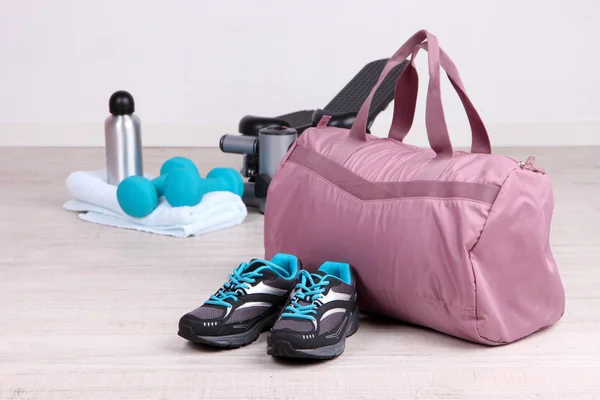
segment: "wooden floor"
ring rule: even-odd
[[[272,399],[306,399],[523,399],[600,400],[600,148],[495,149],[522,160],[530,153],[538,155],[538,164],[546,168],[554,183],[556,203],[551,242],[568,294],[566,316],[553,327],[507,347],[488,348],[397,322],[363,318],[358,334],[348,339],[345,353],[339,359],[324,363],[281,363],[266,355],[265,335],[248,347],[230,351],[216,351],[190,345],[176,335],[178,318],[201,303],[224,282],[226,275],[238,262],[263,255],[263,216],[252,212],[242,226],[196,238],[180,239],[106,227],[84,222],[60,207],[68,198],[63,182],[70,171],[103,168],[103,149],[37,149],[0,148],[0,399]],[[225,155],[214,149],[146,149],[145,170],[156,173],[161,161],[172,155],[191,156],[204,172],[215,166],[241,167],[241,156]]]

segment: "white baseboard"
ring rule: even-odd
[[[38,124],[16,123],[0,123],[0,146],[49,147],[95,147],[104,145],[103,123],[48,123]],[[518,146],[577,146],[600,145],[600,123],[580,124],[520,124],[487,124],[493,146],[497,147]],[[237,124],[169,123],[144,123],[142,129],[144,147],[217,147],[221,136],[226,133],[236,134]],[[449,126],[453,145],[457,147],[465,147],[470,145],[470,132],[467,126]],[[407,138],[407,142],[419,146],[428,147],[424,126],[415,126]],[[389,127],[389,123],[374,123],[372,131],[376,136],[385,136]]]

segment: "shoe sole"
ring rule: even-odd
[[[184,320],[180,322],[178,334],[179,336],[192,342],[219,348],[232,349],[245,346],[257,340],[261,333],[271,328],[279,315],[279,311],[275,311],[267,315],[250,329],[242,333],[223,336],[200,336],[195,333],[190,322]]]
[[[344,351],[346,338],[352,335],[358,330],[359,324],[359,316],[358,309],[354,310],[350,318],[350,322],[343,337],[338,343],[313,349],[296,349],[288,341],[279,341],[267,348],[267,354],[275,357],[288,358],[319,359],[322,360],[332,359],[341,355]]]

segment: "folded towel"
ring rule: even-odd
[[[70,211],[84,212],[78,216],[83,220],[100,224],[178,237],[196,236],[231,227],[242,223],[247,215],[247,210],[240,197],[230,192],[213,192],[206,194],[198,205],[191,207],[171,207],[162,196],[157,207],[148,217],[136,218],[129,216],[122,211],[118,203],[116,195],[116,187],[106,183],[106,170],[87,172],[83,171],[71,173],[65,182],[69,193],[74,199],[66,202],[63,207]],[[148,174],[146,178],[153,179]]]

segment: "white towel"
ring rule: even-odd
[[[121,210],[116,197],[116,187],[106,183],[106,170],[88,172],[84,171],[71,173],[66,181],[67,188],[73,199],[66,202],[63,207],[70,211],[83,212],[78,216],[83,220],[105,225],[183,238],[191,235],[196,236],[231,227],[242,223],[247,215],[247,210],[240,197],[230,192],[213,192],[206,194],[198,205],[191,207],[171,207],[162,196],[157,207],[149,216],[141,218],[130,217]],[[146,175],[149,179],[153,177]]]

